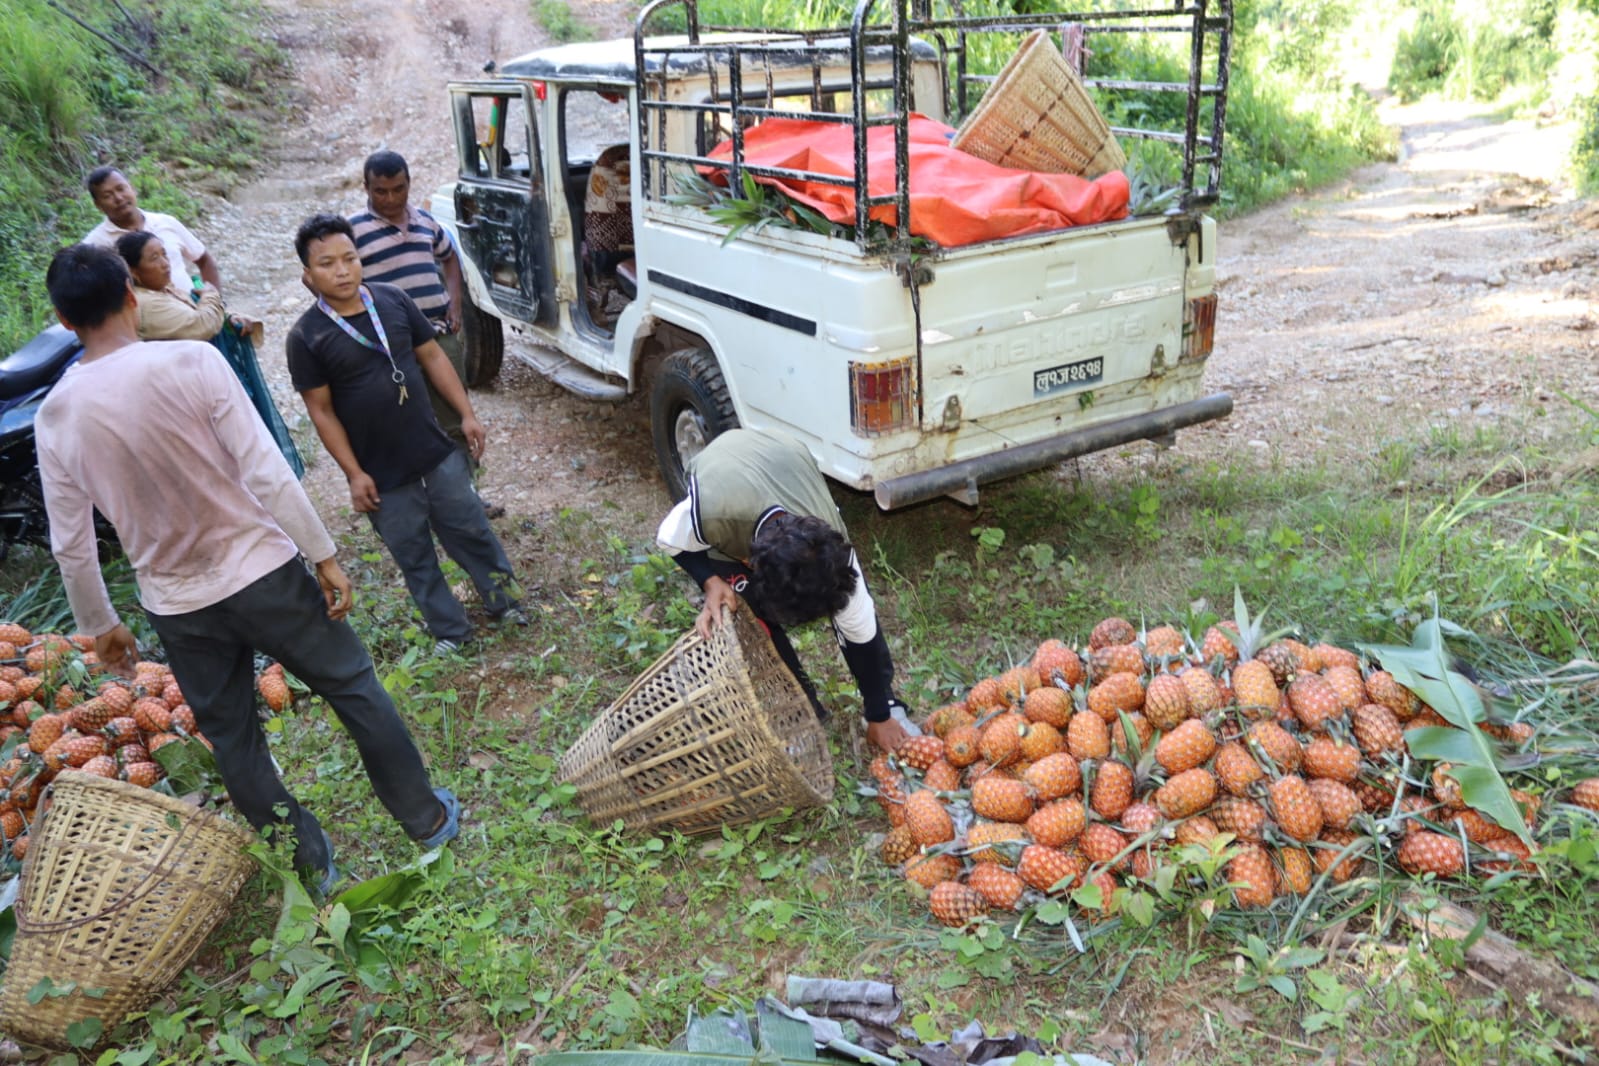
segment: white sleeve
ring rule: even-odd
[[[197,263],[206,253],[206,248],[203,242],[179,220],[172,218],[172,224],[184,256],[190,263]]]
[[[704,551],[713,547],[698,538],[693,521],[693,498],[691,494],[675,506],[662,521],[657,532],[657,545],[669,554],[676,555],[685,551]]]
[[[851,564],[855,579],[855,586],[844,608],[833,616],[832,620],[838,639],[856,644],[863,644],[872,640],[877,630],[877,620],[874,602],[868,590],[856,556],[852,551]]]

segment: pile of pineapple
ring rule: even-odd
[[[168,667],[161,663],[139,661],[133,681],[104,675],[88,636],[35,635],[15,623],[0,623],[0,753],[10,750],[0,767],[0,849],[20,860],[27,854],[30,829],[46,804],[45,789],[62,769],[72,769],[149,788],[163,780],[166,773],[154,755],[167,745],[191,736],[210,748]],[[257,683],[269,704],[280,710],[290,697],[279,665],[265,670]]]
[[[1056,639],[1043,642],[1028,664],[979,682],[962,702],[939,708],[925,722],[925,734],[874,760],[875,793],[893,825],[882,845],[881,858],[927,890],[932,913],[946,925],[960,927],[989,912],[1021,910],[1033,901],[1095,884],[1103,914],[1115,911],[1119,887],[1151,878],[1174,846],[1212,842],[1229,833],[1234,853],[1224,870],[1239,908],[1266,907],[1278,896],[1308,893],[1321,874],[1342,883],[1361,872],[1354,822],[1365,811],[1400,825],[1393,857],[1406,872],[1453,876],[1467,869],[1466,840],[1478,869],[1504,869],[1527,862],[1530,851],[1520,838],[1466,805],[1448,763],[1438,763],[1424,779],[1404,775],[1407,728],[1452,725],[1387,673],[1341,647],[1282,639],[1257,649],[1259,628],[1228,623],[1209,628],[1195,654],[1179,629],[1164,625],[1140,635],[1127,620],[1110,617],[1097,625],[1083,654]],[[1507,743],[1525,745],[1533,731],[1521,724],[1482,727]],[[1599,778],[1579,784],[1572,801],[1599,809]],[[1539,801],[1525,793],[1512,791],[1530,826],[1535,825]]]

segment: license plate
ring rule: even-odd
[[[1102,381],[1104,369],[1104,357],[1096,357],[1040,370],[1034,372],[1033,387],[1035,397],[1041,397]]]

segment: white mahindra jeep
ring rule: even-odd
[[[685,492],[683,463],[715,435],[733,426],[780,429],[806,442],[825,473],[893,508],[946,494],[974,504],[979,484],[1141,438],[1168,442],[1177,429],[1230,413],[1230,395],[1205,395],[1201,378],[1214,331],[1215,222],[1203,212],[1218,197],[1231,0],[1179,0],[1157,11],[1091,11],[983,19],[935,17],[928,0],[861,0],[853,27],[818,35],[766,30],[700,32],[692,0],[660,0],[641,13],[634,39],[551,47],[505,63],[488,79],[450,85],[460,176],[433,195],[431,208],[459,245],[469,297],[463,310],[470,384],[486,384],[498,371],[509,332],[514,353],[575,394],[615,402],[647,387],[657,459],[674,495]],[[945,249],[912,239],[906,229],[867,221],[869,206],[890,202],[908,219],[903,137],[894,195],[872,199],[856,173],[857,222],[825,232],[778,224],[739,227],[684,194],[711,165],[729,173],[736,191],[744,173],[793,175],[743,163],[741,145],[712,161],[712,148],[767,117],[824,117],[853,126],[861,156],[868,126],[904,124],[912,111],[956,125],[988,80],[966,69],[979,39],[1013,47],[1026,30],[1063,27],[1109,54],[1134,37],[1179,42],[1189,70],[1185,82],[1085,77],[1096,94],[1139,93],[1162,100],[1179,129],[1114,129],[1125,144],[1139,138],[1170,147],[1181,175],[1165,204],[1122,220]],[[596,161],[608,146],[607,160],[624,156],[623,241],[598,256],[585,203]],[[662,18],[684,34],[652,35]]]

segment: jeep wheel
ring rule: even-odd
[[[499,319],[481,310],[473,303],[468,286],[463,279],[461,308],[462,336],[466,374],[465,385],[470,388],[481,388],[491,384],[499,374],[503,362],[504,338],[502,326]]]
[[[725,381],[712,352],[701,348],[679,350],[665,357],[654,380],[651,393],[651,424],[657,460],[673,500],[680,500],[688,494],[686,466],[716,436],[738,426]]]

